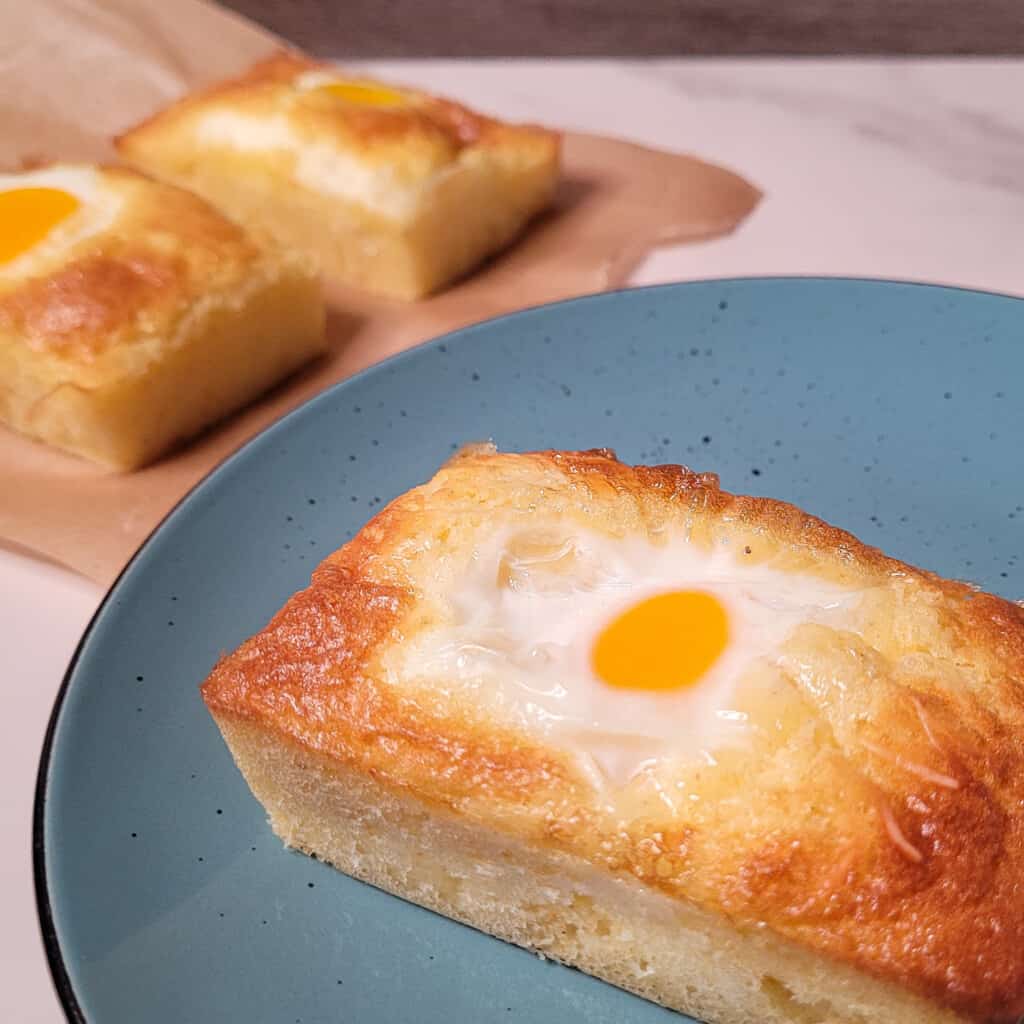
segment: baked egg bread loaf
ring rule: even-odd
[[[265,245],[197,196],[123,168],[67,164],[0,176],[0,420],[26,435],[122,471],[137,468],[246,403],[325,349],[323,296],[314,265],[306,257]]]
[[[713,1024],[939,1024],[1016,1021],[1024,1009],[1024,608],[901,563],[788,504],[722,492],[716,477],[675,466],[629,467],[605,450],[514,455],[479,446],[463,452],[428,482],[395,500],[321,566],[264,629],[217,665],[201,691],[242,773],[285,843],[391,892]]]
[[[281,242],[316,254],[327,276],[375,292],[407,300],[426,295],[460,276],[509,243],[551,199],[558,175],[559,141],[555,133],[539,128],[507,124],[478,114],[461,105],[416,90],[345,77],[337,68],[284,52],[254,66],[245,76],[186,98],[121,136],[116,143],[124,160],[169,181],[191,188],[245,223],[259,224]]]

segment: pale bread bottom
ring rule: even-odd
[[[764,930],[739,930],[721,916],[649,891],[631,879],[616,877],[572,856],[537,848],[462,821],[384,787],[371,778],[321,759],[247,721],[217,714],[218,724],[244,777],[269,814],[273,830],[287,844],[330,863],[347,874],[485,932],[570,965],[661,1004],[716,1024],[951,1024],[963,1019],[895,986],[809,952]]]
[[[171,336],[129,340],[122,348],[124,366],[106,380],[85,387],[69,378],[62,364],[24,358],[22,344],[0,345],[0,379],[10,386],[0,388],[0,420],[26,435],[121,471],[136,469],[247,404],[326,349],[321,283],[305,269],[271,267],[253,274],[247,283],[232,294],[212,294],[196,301]]]
[[[135,154],[131,158],[139,168],[195,192],[250,228],[256,227],[286,247],[315,254],[326,278],[385,296],[408,300],[419,299],[445,286],[512,242],[551,200],[557,176],[557,164],[552,161],[508,167],[486,164],[464,166],[444,177],[411,220],[401,223],[369,212],[360,204],[257,173],[250,161],[236,171],[214,159],[189,164],[188,169],[178,169],[159,160]]]

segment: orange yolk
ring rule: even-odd
[[[44,187],[15,188],[0,193],[0,263],[10,261],[30,249],[44,238],[59,224],[78,210],[80,203],[74,195],[59,189]]]
[[[389,107],[403,105],[406,101],[405,96],[396,90],[372,83],[339,80],[319,87],[322,90],[352,104],[375,107]]]
[[[596,675],[610,686],[635,690],[666,691],[686,688],[695,685],[725,650],[729,634],[729,624],[725,608],[713,595],[702,591],[674,591],[653,596],[629,608],[605,627],[598,637],[592,652],[592,666]]]

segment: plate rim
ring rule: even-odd
[[[59,1003],[70,1024],[99,1024],[88,1020],[75,992],[57,933],[46,868],[46,805],[57,727],[81,657],[114,594],[171,519],[203,489],[213,484],[214,479],[269,433],[283,428],[294,416],[310,414],[313,406],[330,399],[335,393],[446,342],[450,338],[486,328],[498,321],[503,322],[566,306],[595,304],[635,293],[641,295],[665,291],[684,291],[695,285],[732,285],[754,283],[848,284],[920,289],[1013,300],[1024,305],[1024,295],[920,280],[820,274],[748,275],[709,277],[639,286],[625,286],[526,307],[491,317],[436,335],[368,366],[322,390],[275,421],[268,424],[217,463],[180,497],[146,536],[107,589],[77,642],[54,697],[40,750],[33,796],[31,848],[37,918],[49,971]]]

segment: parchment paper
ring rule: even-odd
[[[200,478],[255,433],[329,385],[374,362],[446,331],[518,308],[602,290],[621,284],[647,250],[660,244],[709,238],[732,231],[756,206],[761,193],[737,175],[692,157],[658,152],[611,139],[569,133],[565,139],[565,182],[555,211],[537,223],[520,243],[464,282],[434,298],[414,304],[397,304],[329,286],[331,354],[250,407],[154,465],[132,474],[113,474],[0,428],[0,543],[61,563],[105,585],[110,582],[157,523]],[[37,0],[0,5],[0,167],[48,159],[113,159],[108,139],[190,89],[238,72],[282,43],[271,34],[220,8],[194,0]]]

